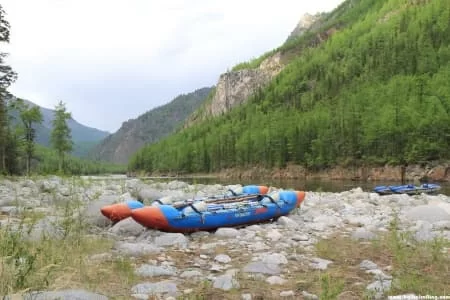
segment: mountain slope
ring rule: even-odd
[[[133,153],[144,145],[153,143],[173,132],[188,116],[206,99],[212,88],[201,88],[191,93],[180,95],[167,104],[148,111],[136,119],[132,119],[124,122],[120,129],[115,133],[110,135],[102,141],[103,142],[93,149],[90,155],[94,159],[114,162],[119,163],[127,163],[129,158]]]
[[[72,154],[79,157],[85,156],[90,149],[97,144],[107,136],[109,135],[109,132],[104,131],[84,125],[71,118],[67,122],[70,129],[74,146]],[[38,106],[39,107],[43,117],[43,122],[36,126],[36,142],[44,146],[49,147],[50,145],[50,138],[52,127],[52,122],[54,118],[54,110]],[[27,100],[23,101],[30,106],[37,106],[39,105]],[[12,112],[16,120],[17,118],[17,113]]]
[[[347,0],[332,12],[324,16],[320,27],[282,45],[278,51],[292,53],[287,66],[265,87],[257,91],[244,105],[236,107],[228,113],[194,125],[153,145],[142,148],[131,160],[130,168],[135,170],[200,172],[220,170],[231,167],[263,166],[267,168],[282,167],[292,163],[312,168],[324,168],[335,165],[374,164],[399,164],[450,159],[450,87],[447,82],[450,75],[450,2],[446,0]],[[321,41],[317,47],[310,47]]]

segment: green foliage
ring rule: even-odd
[[[34,154],[35,146],[35,141],[36,135],[34,125],[42,122],[43,118],[39,107],[35,106],[31,107],[27,104],[21,99],[18,99],[12,103],[19,112],[19,116],[22,123],[23,128],[23,141],[26,158],[26,172],[28,176],[30,173],[30,168],[31,160]]]
[[[5,63],[5,58],[8,54],[0,51],[0,124],[0,173],[6,173],[10,167],[7,164],[7,160],[10,160],[14,158],[7,157],[7,148],[11,141],[9,139],[9,126],[7,110],[7,99],[9,96],[7,89],[16,79],[17,75],[10,66]],[[0,3],[0,43],[9,43],[10,25],[5,16],[5,11]]]
[[[126,166],[118,164],[94,161],[66,155],[64,165],[64,173],[73,175],[102,174],[122,174],[126,172]],[[37,174],[54,174],[59,172],[58,165],[59,161],[58,154],[55,150],[37,145],[36,152],[36,163],[34,169]]]
[[[57,152],[59,159],[58,163],[59,169],[58,167],[59,172],[63,172],[64,162],[64,156],[72,150],[73,144],[71,137],[71,131],[67,124],[67,120],[71,118],[71,115],[68,111],[67,113],[65,105],[61,100],[55,108],[55,117],[52,123],[51,142],[53,147]]]
[[[450,3],[444,0],[414,2],[399,0],[363,0],[345,2],[325,18],[323,26],[314,33],[307,34],[282,46],[282,51],[294,51],[297,55],[268,86],[254,94],[247,104],[239,107],[224,115],[183,130],[153,145],[143,147],[130,161],[130,169],[137,170],[168,172],[198,172],[217,171],[227,167],[258,165],[270,168],[284,166],[289,163],[301,164],[310,168],[326,168],[337,164],[386,163],[398,164],[450,159],[450,87],[448,83],[450,75]],[[327,41],[314,48],[309,47],[317,37],[317,33],[327,31],[331,28],[339,29]]]

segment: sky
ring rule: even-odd
[[[2,0],[1,4],[11,25],[10,43],[1,47],[1,52],[9,52],[7,62],[18,74],[18,79],[9,89],[15,96],[29,100],[47,108],[54,108],[59,101],[63,101],[74,119],[85,125],[114,133],[119,129],[123,122],[135,118],[149,110],[168,103],[179,94],[186,94],[202,87],[215,85],[220,75],[238,63],[254,58],[282,44],[304,14],[331,11],[344,0],[318,0],[310,1],[288,0],[221,0],[7,0]]]

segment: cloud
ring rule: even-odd
[[[238,0],[177,0],[165,1],[141,0],[3,0],[2,5],[11,24],[11,43],[4,48],[10,55],[8,61],[19,74],[19,80],[9,89],[15,94],[50,108],[63,99],[75,119],[87,125],[111,131],[117,130],[122,122],[135,117],[154,107],[167,103],[181,93],[187,93],[201,87],[214,85],[220,74],[238,63],[258,56],[282,44],[305,12],[329,11],[343,0],[327,0],[305,1],[283,0],[274,1]]]

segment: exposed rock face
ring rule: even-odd
[[[317,21],[320,21],[324,15],[323,13],[318,13],[314,15],[313,15],[306,13],[301,18],[297,25],[291,33],[287,39],[288,41],[296,38],[299,37],[309,30],[314,28],[316,24],[321,23]]]
[[[192,116],[185,126],[189,126],[195,122],[200,121],[208,117],[214,117],[228,112],[234,107],[242,104],[260,88],[262,88],[266,85],[282,70],[284,66],[281,61],[281,54],[278,52],[263,61],[257,69],[247,69],[236,71],[232,71],[224,73],[220,76],[216,88],[215,94],[211,102],[206,105],[203,113]]]

